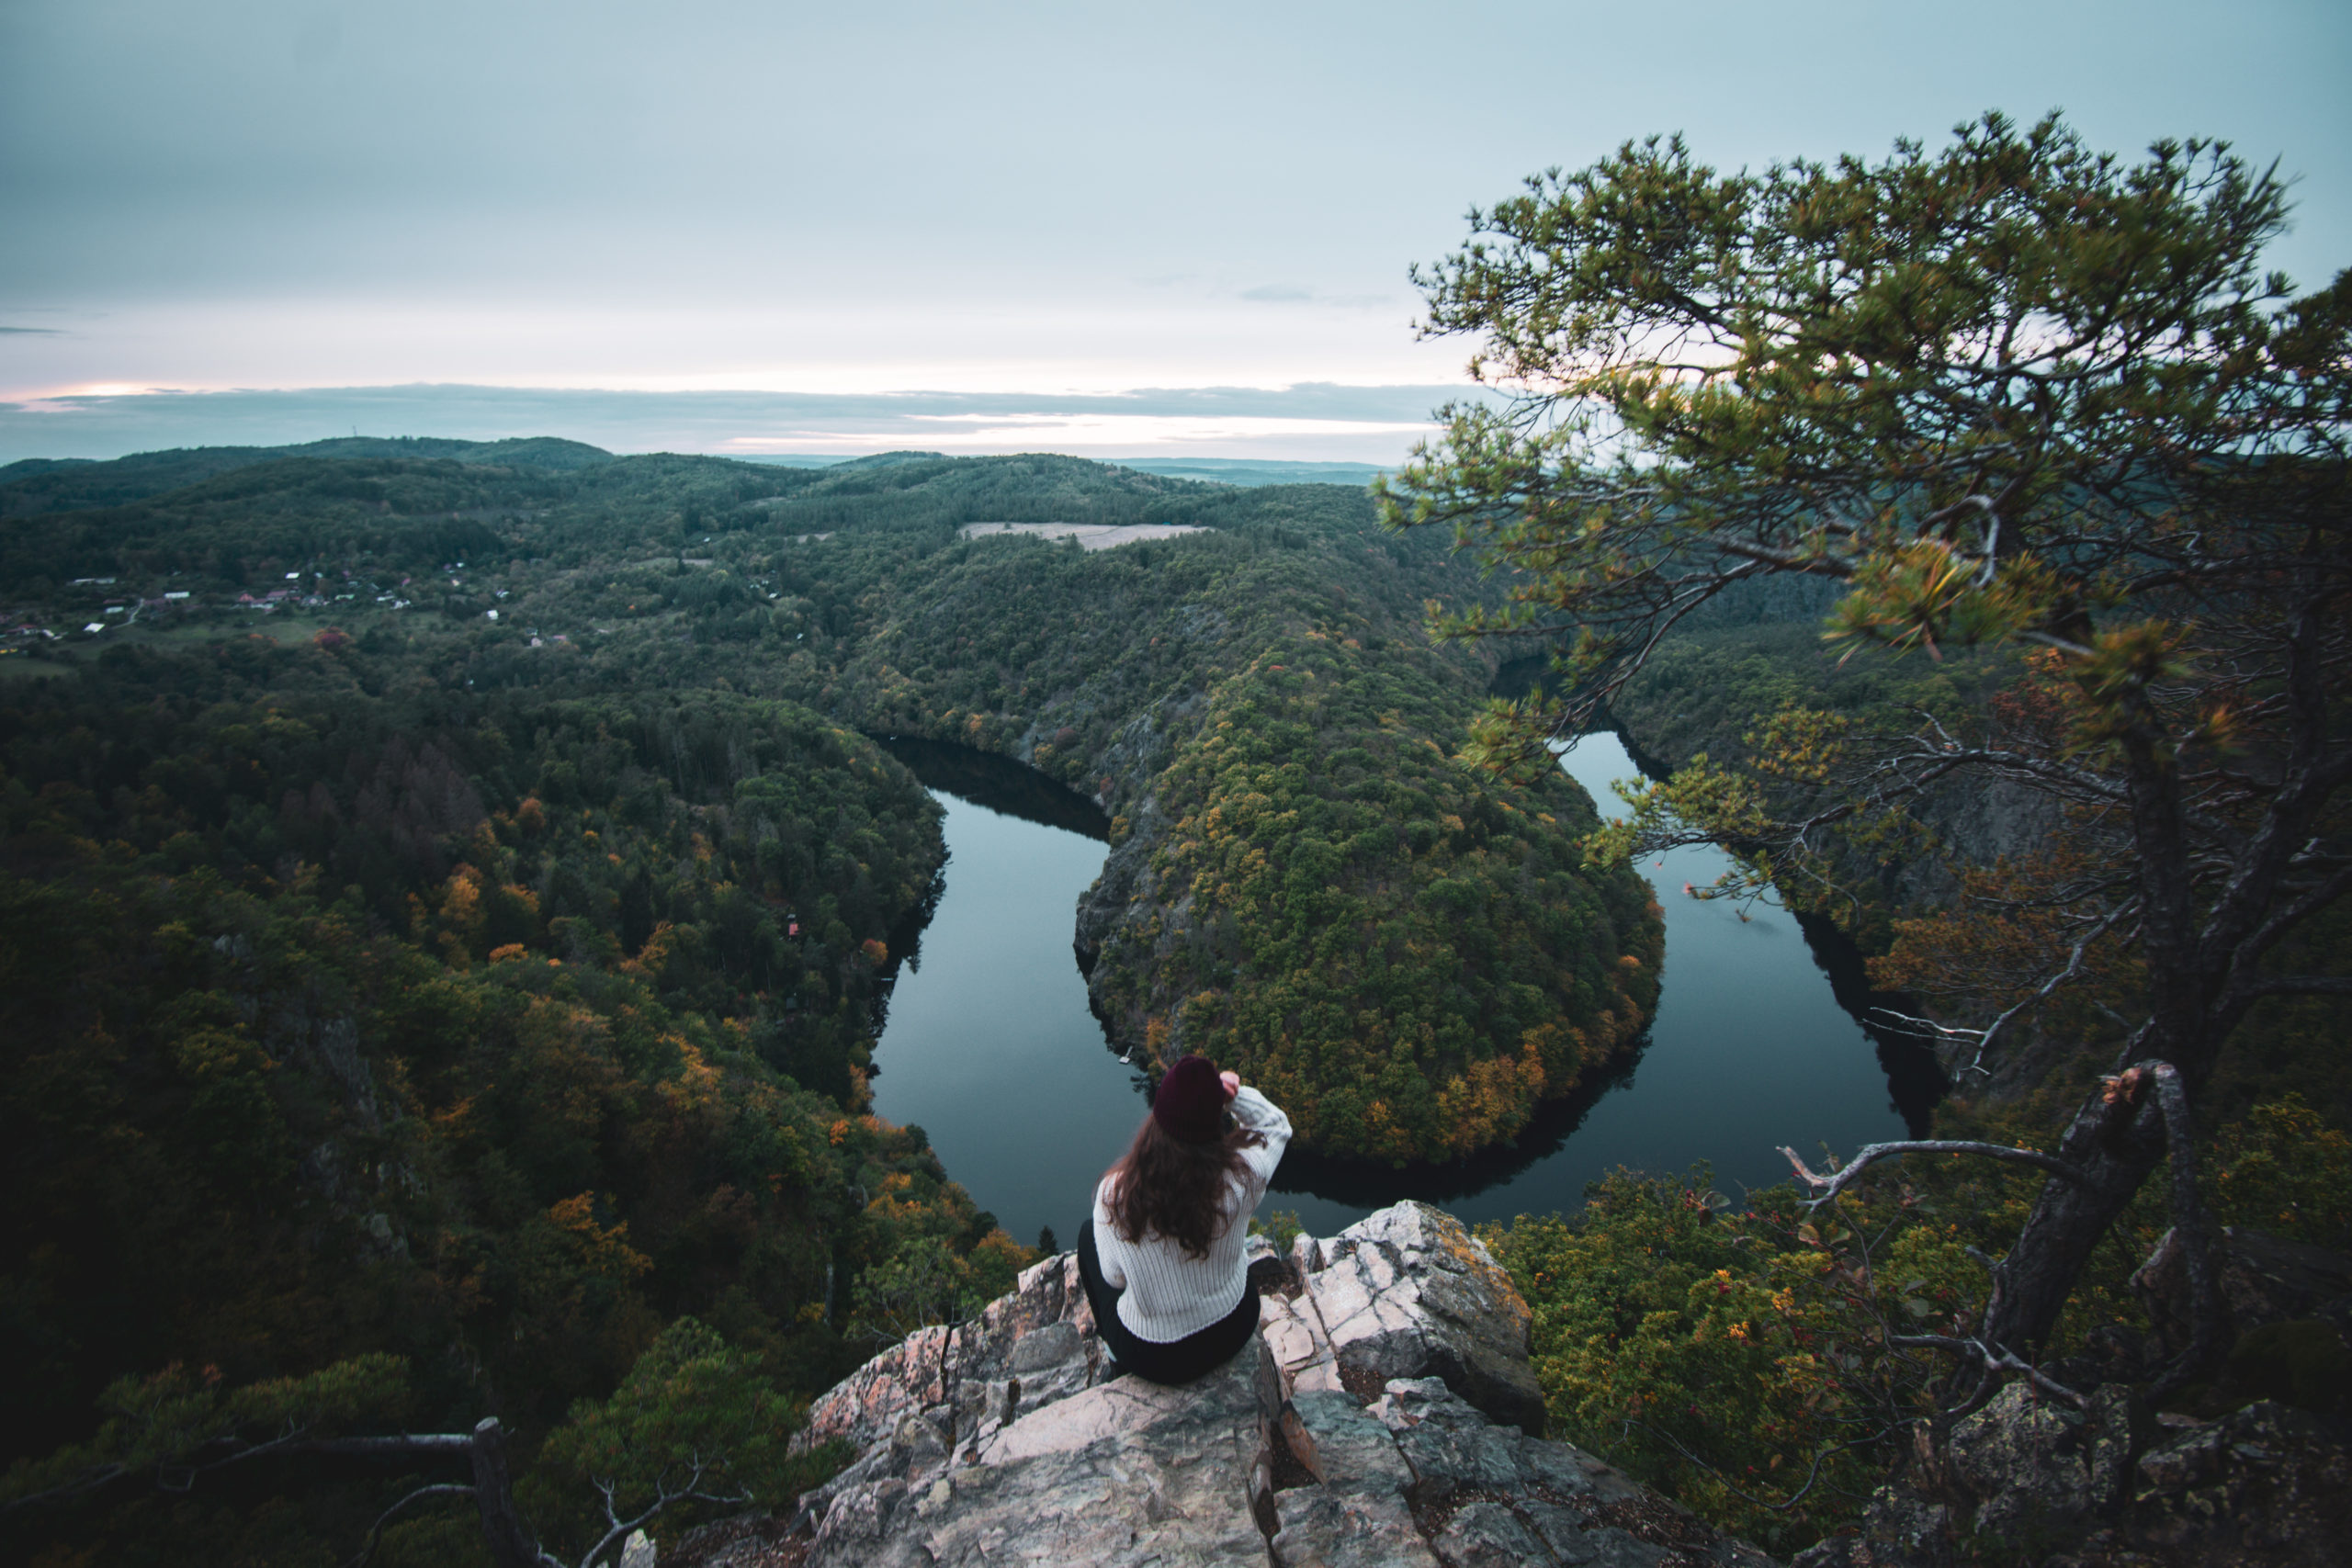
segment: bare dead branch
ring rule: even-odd
[[[1687,1450],[1668,1433],[1636,1417],[1625,1417],[1621,1423],[1621,1427],[1639,1427],[1666,1443],[1689,1462],[1715,1475],[1727,1490],[1754,1506],[1781,1512],[1796,1506],[1816,1485],[1823,1464],[1838,1453],[1879,1443],[1908,1422],[1899,1421],[1866,1436],[1823,1449],[1814,1456],[1805,1483],[1782,1502],[1775,1503],[1740,1489],[1717,1467]]]
[[[2283,976],[2267,978],[2254,984],[2249,989],[2254,996],[2298,995],[2352,995],[2352,976]]]
[[[1809,1211],[1833,1200],[1868,1167],[1883,1159],[1911,1154],[1973,1155],[2002,1161],[2030,1165],[2080,1186],[2087,1180],[2084,1173],[2058,1156],[2034,1150],[1972,1140],[1913,1140],[1868,1145],[1849,1163],[1831,1176],[1815,1174],[1791,1146],[1781,1146],[1779,1151],[1791,1162],[1799,1179],[1816,1193],[1804,1201]]]
[[[1900,1348],[1921,1348],[1943,1350],[1981,1364],[1986,1371],[2015,1371],[2024,1376],[2039,1389],[2080,1409],[2088,1408],[2088,1397],[2054,1381],[2010,1351],[1987,1346],[1980,1339],[1928,1335],[1889,1336],[1888,1345]]]
[[[1978,1029],[1941,1024],[1934,1021],[1882,1006],[1874,1006],[1868,1010],[1872,1018],[1887,1020],[1893,1032],[1909,1033],[1928,1038],[1971,1039],[1978,1037],[1983,1032]]]
[[[345,1568],[365,1568],[379,1546],[383,1530],[395,1516],[413,1504],[433,1497],[474,1497],[475,1490],[471,1485],[454,1483],[437,1483],[418,1488],[394,1503],[379,1517],[361,1549],[349,1562]]]
[[[2352,890],[2352,866],[2340,866],[2315,886],[2310,886],[2272,910],[2261,925],[2247,937],[2233,964],[2233,991],[2269,983],[2267,977],[2256,977],[2251,972],[2256,963],[2292,928]],[[2300,855],[2307,855],[2311,852],[2308,845]]]
[[[755,1499],[748,1486],[722,1493],[704,1490],[702,1483],[709,1467],[698,1451],[689,1456],[687,1472],[683,1482],[673,1486],[668,1468],[655,1478],[653,1500],[632,1518],[621,1519],[615,1506],[616,1483],[609,1478],[594,1477],[591,1483],[600,1491],[608,1529],[581,1558],[578,1568],[589,1568],[612,1544],[641,1528],[674,1502],[697,1501],[726,1506],[749,1504]],[[558,1559],[544,1558],[557,1568],[567,1568]]]
[[[128,1473],[128,1468],[117,1462],[90,1467],[51,1488],[0,1502],[0,1517],[22,1508],[77,1496],[100,1488]]]
[[[2056,989],[2079,973],[2084,955],[2092,943],[2137,908],[2137,900],[2127,900],[2102,916],[2091,931],[2075,942],[2063,969],[2047,979],[2037,990],[2003,1011],[1981,1032],[1976,1052],[1962,1071],[1988,1074],[1982,1065],[1985,1053],[2001,1030],[2023,1011],[2050,997]]]

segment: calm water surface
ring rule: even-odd
[[[1586,1183],[1620,1164],[1664,1173],[1708,1161],[1722,1190],[1780,1180],[1788,1171],[1774,1145],[1849,1153],[1867,1142],[1905,1136],[1904,1107],[1918,1117],[1935,1091],[1933,1070],[1905,1047],[1874,1043],[1842,1006],[1799,924],[1782,910],[1690,900],[1679,889],[1710,883],[1724,865],[1720,852],[1694,847],[1641,862],[1666,913],[1667,946],[1660,1007],[1645,1047],[1612,1080],[1547,1113],[1518,1145],[1466,1165],[1373,1169],[1293,1153],[1264,1208],[1296,1210],[1310,1231],[1325,1235],[1399,1197],[1426,1197],[1473,1221],[1577,1207]],[[1112,1053],[1090,1008],[1071,945],[1075,902],[1100,871],[1105,846],[1096,838],[1030,818],[1086,824],[1083,802],[1040,803],[1035,773],[968,753],[897,748],[947,807],[945,892],[895,991],[876,1056],[876,1110],[888,1120],[924,1127],[949,1173],[1020,1240],[1032,1241],[1046,1224],[1069,1246],[1098,1175],[1121,1152],[1144,1111],[1140,1074]],[[1599,733],[1584,739],[1563,763],[1610,816],[1622,810],[1607,784],[1637,773],[1620,740]]]

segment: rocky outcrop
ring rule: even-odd
[[[2119,1385],[2101,1389],[2079,1410],[2041,1398],[2019,1382],[1955,1427],[1942,1444],[1922,1440],[1917,1464],[1876,1492],[1859,1531],[1823,1541],[1797,1556],[1792,1568],[1948,1568],[1965,1563],[2035,1563],[2049,1568],[2191,1568],[2225,1563],[2252,1568],[2312,1568],[2343,1562],[2352,1524],[2352,1431],[2347,1424],[2267,1400],[2211,1420],[2149,1414],[2133,1393]]]
[[[1292,1265],[1307,1284],[1298,1319],[1311,1318],[1344,1385],[1370,1391],[1393,1379],[1438,1376],[1485,1414],[1541,1438],[1544,1431],[1544,1400],[1527,1355],[1532,1315],[1507,1274],[1453,1217],[1425,1204],[1408,1201],[1380,1212],[1327,1242],[1301,1235],[1293,1246]],[[1286,1359],[1295,1375],[1321,1376],[1321,1367]],[[1286,1337],[1297,1331],[1269,1313],[1269,1334]]]
[[[2232,1348],[2260,1329],[2303,1320],[2339,1331],[2352,1329],[2352,1257],[2253,1230],[2226,1226],[2211,1248],[2221,1312],[2217,1344]],[[2129,1282],[2148,1317],[2156,1341],[2143,1354],[2151,1367],[2189,1347],[2194,1339],[2193,1308],[2186,1253],[2177,1231],[2167,1231]]]
[[[1035,1265],[970,1325],[926,1330],[869,1363],[816,1403],[805,1442],[844,1438],[859,1455],[836,1479],[805,1495],[787,1530],[808,1543],[808,1568],[1035,1564],[1250,1563],[1487,1568],[1487,1564],[1755,1565],[1770,1562],[1577,1450],[1542,1438],[1542,1403],[1527,1359],[1528,1311],[1506,1275],[1457,1221],[1426,1205],[1406,1202],[1329,1238],[1300,1237],[1285,1258],[1257,1243],[1262,1330],[1233,1361],[1193,1384],[1167,1389],[1120,1374],[1102,1350],[1070,1254]]]
[[[1275,1494],[1276,1530],[1269,1541],[1271,1562],[1346,1568],[1395,1564],[1421,1568],[1510,1568],[1574,1564],[1605,1568],[1765,1568],[1772,1561],[1750,1545],[1722,1536],[1678,1506],[1570,1445],[1541,1440],[1491,1420],[1438,1377],[1388,1380],[1380,1397],[1365,1407],[1346,1393],[1295,1393],[1282,1416],[1283,1438],[1312,1480]]]
[[[2046,850],[2064,825],[2063,810],[2050,795],[2012,780],[1996,777],[1973,777],[1929,787],[1912,809],[1917,819],[1933,830],[1945,856],[1928,855],[1894,861],[1879,866],[1875,879],[1882,896],[1892,909],[1907,914],[1947,908],[1956,901],[1960,888],[1951,863],[1989,867],[2003,859],[2020,860]]]

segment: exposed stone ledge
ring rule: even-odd
[[[1527,1358],[1528,1312],[1505,1273],[1455,1219],[1423,1204],[1386,1209],[1329,1239],[1301,1237],[1262,1306],[1262,1331],[1233,1361],[1195,1383],[1170,1389],[1112,1373],[1069,1254],[1035,1265],[972,1325],[924,1331],[860,1369],[812,1407],[809,1440],[846,1438],[860,1455],[838,1478],[804,1496],[792,1531],[810,1540],[808,1568],[978,1568],[984,1564],[1252,1563],[1487,1568],[1490,1564],[1592,1564],[1599,1568],[1768,1568],[1770,1562],[1573,1447],[1541,1439],[1542,1404]],[[1276,1274],[1271,1248],[1258,1243],[1261,1273]]]
[[[1505,1271],[1453,1217],[1426,1204],[1407,1202],[1381,1211],[1328,1241],[1302,1236],[1294,1244],[1292,1261],[1308,1287],[1295,1304],[1301,1318],[1313,1318],[1340,1376],[1369,1394],[1392,1379],[1436,1375],[1487,1416],[1541,1438],[1544,1420],[1542,1393],[1529,1361],[1531,1314]],[[1294,1381],[1306,1370],[1284,1365]]]

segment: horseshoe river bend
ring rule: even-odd
[[[1721,852],[1702,845],[1645,859],[1639,868],[1661,895],[1667,942],[1659,1007],[1647,1036],[1616,1073],[1544,1112],[1512,1146],[1465,1162],[1388,1169],[1290,1152],[1261,1211],[1294,1210],[1308,1231],[1325,1235],[1399,1198],[1425,1198],[1472,1222],[1578,1208],[1586,1184],[1619,1165],[1668,1174],[1704,1161],[1724,1191],[1781,1180],[1789,1171],[1776,1146],[1849,1155],[1864,1143],[1917,1134],[1943,1085],[1924,1049],[1864,1027],[1871,1002],[1858,956],[1838,934],[1762,904],[1744,909],[1679,896],[1683,884],[1707,885],[1724,866]],[[1103,824],[1089,804],[1016,762],[930,743],[886,741],[946,807],[944,893],[897,978],[876,1057],[875,1111],[891,1121],[923,1127],[947,1170],[1017,1238],[1074,1237],[1096,1178],[1123,1150],[1145,1108],[1143,1073],[1107,1046],[1072,951],[1073,909],[1103,864]],[[1608,784],[1638,771],[1617,735],[1591,733],[1562,760],[1607,815],[1619,808]]]

